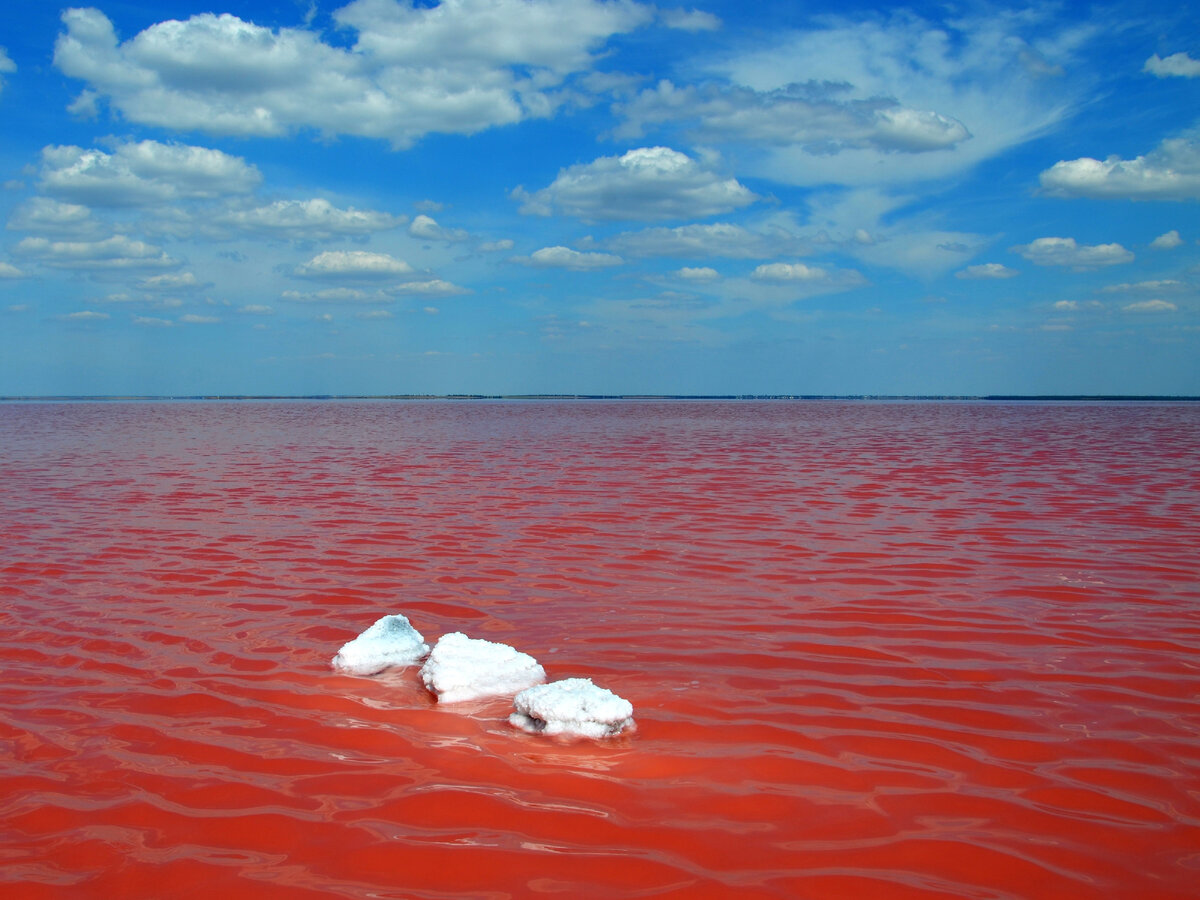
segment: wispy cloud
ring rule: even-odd
[[[1179,291],[1187,290],[1189,286],[1184,282],[1174,279],[1157,279],[1133,283],[1123,283],[1106,286],[1101,290],[1105,293],[1154,292]]]
[[[806,246],[794,235],[782,230],[759,232],[731,223],[693,224],[672,227],[656,227],[617,234],[605,240],[602,245],[606,249],[632,257],[675,257],[687,259],[725,258],[744,259],[766,258],[784,253],[798,253]]]
[[[983,10],[935,23],[906,10],[860,18],[824,16],[816,27],[785,30],[707,65],[714,81],[705,86],[684,88],[680,98],[662,87],[642,94],[623,108],[634,131],[657,122],[688,122],[698,139],[768,144],[751,164],[758,174],[796,184],[901,184],[956,176],[974,165],[1041,134],[1063,120],[1085,89],[1078,79],[1061,77],[1080,46],[1098,31],[1091,25],[1064,26],[1033,9],[1024,11]]]
[[[5,47],[0,47],[0,76],[5,74],[10,74],[17,71],[17,65],[8,57]],[[4,86],[4,78],[0,77],[0,91],[2,91]]]
[[[300,303],[329,304],[394,303],[394,297],[383,289],[367,290],[355,288],[339,287],[312,291],[299,291],[289,290],[281,293],[281,298],[288,301]]]
[[[617,108],[625,121],[614,133],[620,138],[638,138],[669,125],[680,124],[689,140],[700,143],[729,142],[801,148],[811,153],[827,155],[849,149],[872,149],[885,152],[919,153],[950,148],[972,136],[962,122],[931,110],[912,109],[890,98],[848,99],[846,85],[826,83],[791,84],[771,91],[760,92],[747,87],[713,84],[678,87],[666,79]]]

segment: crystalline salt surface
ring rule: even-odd
[[[594,685],[590,679],[572,678],[544,685],[545,670],[534,658],[505,644],[470,638],[459,632],[444,634],[431,651],[421,635],[403,615],[387,615],[377,621],[355,639],[345,644],[331,662],[335,669],[352,674],[372,675],[389,667],[414,663],[429,655],[420,672],[423,683],[442,702],[454,702],[486,697],[516,694],[510,724],[532,733],[600,738],[615,735],[634,726],[632,704],[612,692]]]
[[[420,660],[430,651],[422,636],[403,615],[389,615],[381,618],[352,641],[346,643],[332,659],[332,665],[334,669],[352,674],[363,675],[375,674],[391,666],[409,665]]]
[[[572,678],[546,684],[537,685],[521,692],[514,699],[515,712],[509,718],[509,723],[528,732],[555,735],[574,735],[597,738],[615,735],[634,725],[632,704],[610,691],[594,685],[590,679]]]
[[[439,702],[453,702],[515,693],[545,680],[545,671],[535,659],[507,645],[468,637],[458,631],[441,636],[420,672],[424,685],[436,695]]]

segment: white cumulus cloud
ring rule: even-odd
[[[34,197],[21,204],[11,215],[7,224],[7,229],[63,237],[75,237],[79,238],[95,236],[102,226],[92,216],[92,211],[86,206],[61,202],[45,197]]]
[[[204,286],[192,272],[181,272],[177,273],[167,273],[145,277],[139,280],[137,284],[138,289],[145,291],[158,292],[172,292],[196,290]]]
[[[658,146],[631,150],[620,156],[602,157],[592,162],[563,169],[551,185],[531,194],[519,188],[513,192],[514,198],[522,201],[522,213],[545,215],[559,212],[589,221],[606,220],[639,220],[644,221],[703,218],[732,211],[751,204],[759,198],[735,179],[722,176],[685,154],[666,147]]]
[[[1081,269],[1100,267],[1131,262],[1135,255],[1117,243],[1094,245],[1079,245],[1074,238],[1043,237],[1024,245],[1017,245],[1010,249],[1039,266],[1065,266]]]
[[[468,239],[469,235],[465,230],[461,229],[446,228],[440,225],[431,217],[421,213],[414,219],[409,228],[409,234],[414,237],[423,240],[454,242],[460,242]]]
[[[711,267],[683,267],[676,271],[676,275],[680,278],[686,280],[700,282],[717,280],[720,276],[719,272],[715,269]]]
[[[955,278],[970,280],[1005,279],[1013,277],[1020,273],[1016,270],[998,263],[986,263],[966,267],[955,274]]]
[[[386,254],[367,251],[327,251],[319,254],[297,268],[296,274],[301,277],[313,279],[364,281],[392,280],[412,273],[412,267],[403,261]]]
[[[1167,77],[1200,77],[1200,60],[1192,59],[1187,52],[1178,52],[1163,58],[1156,54],[1150,57],[1146,62],[1143,70],[1160,78]]]
[[[1144,200],[1200,200],[1200,141],[1192,136],[1165,140],[1150,153],[1128,160],[1113,155],[1102,161],[1088,157],[1058,162],[1040,174],[1041,187],[1052,196]]]
[[[453,283],[440,279],[427,279],[429,280],[407,282],[395,286],[389,289],[390,293],[423,296],[451,296],[469,293],[467,289]]]
[[[5,262],[0,262],[0,279],[17,279],[26,277],[25,273],[17,267]]]
[[[815,266],[797,262],[779,262],[759,265],[746,277],[722,279],[705,286],[704,290],[706,294],[717,299],[716,305],[705,305],[707,316],[722,318],[742,315],[755,310],[781,311],[800,301],[813,297],[849,291],[863,286],[868,282],[858,270],[835,268],[831,266]]]
[[[248,193],[260,184],[261,176],[257,169],[240,158],[209,148],[145,140],[137,143],[120,143],[110,152],[73,146],[48,146],[43,149],[40,187],[46,193],[71,203],[91,207],[131,207],[160,204],[189,199],[209,199]]]
[[[1174,249],[1180,246],[1184,243],[1178,230],[1173,229],[1160,235],[1153,240],[1150,245],[1153,249],[1163,249],[1165,250]]]
[[[116,235],[101,241],[54,241],[41,237],[27,237],[16,246],[15,252],[40,264],[55,268],[98,271],[109,270],[176,268],[180,263],[170,257],[159,247],[121,235]]]
[[[1104,304],[1098,301],[1092,300],[1083,302],[1072,300],[1061,300],[1053,303],[1052,308],[1059,311],[1069,312],[1086,311],[1095,311],[1104,309]]]
[[[356,0],[334,14],[339,24],[358,30],[356,48],[384,62],[412,66],[436,66],[454,62],[473,72],[483,67],[523,66],[561,74],[589,66],[595,53],[610,36],[635,29],[652,21],[653,9],[625,0],[598,2],[594,0],[444,0],[433,8],[395,0]]]
[[[820,281],[828,277],[827,272],[819,267],[812,267],[802,263],[771,263],[757,266],[750,276],[754,280],[774,282],[787,282]]]
[[[65,30],[56,43],[54,61],[63,73],[86,82],[91,95],[102,97],[127,120],[174,129],[249,136],[283,136],[301,129],[385,139],[403,148],[430,132],[465,134],[550,114],[561,101],[557,89],[573,74],[588,71],[610,37],[650,23],[652,8],[626,0],[444,0],[434,7],[396,0],[356,0],[333,14],[337,25],[355,37],[352,47],[325,43],[316,31],[305,28],[270,29],[231,15],[198,14],[188,19],[161,21],[122,43],[109,19],[97,9],[68,9],[62,16]]]
[[[217,217],[214,221],[251,233],[294,240],[327,240],[334,237],[363,235],[388,230],[401,224],[406,220],[380,211],[339,208],[323,198],[304,200],[286,200],[255,208],[229,211]]]
[[[1141,313],[1148,312],[1152,313],[1157,312],[1172,312],[1177,311],[1178,307],[1173,303],[1159,299],[1151,299],[1153,300],[1140,301],[1128,304],[1122,307],[1122,311],[1126,312]]]
[[[563,246],[553,246],[537,250],[528,257],[514,257],[513,261],[537,268],[566,268],[574,270],[589,270],[609,267],[622,264],[624,260],[618,256],[606,253],[577,251]]]

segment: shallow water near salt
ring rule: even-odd
[[[737,402],[342,402],[0,404],[0,891],[21,898],[323,897],[1190,898],[1200,870],[1200,404]],[[589,677],[633,703],[637,732],[611,739],[562,741],[513,729],[509,698],[438,706],[410,666],[367,678],[333,672],[329,658],[345,643],[386,613],[404,613],[430,642],[453,630],[516,647],[542,662],[550,679]]]

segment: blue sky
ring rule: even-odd
[[[114,394],[659,393],[979,394],[1036,393],[1200,394],[1200,21],[1188,3],[1036,4],[705,3],[683,6],[620,0],[355,0],[351,2],[109,2],[88,8],[24,3],[7,12],[0,39],[0,395]]]

